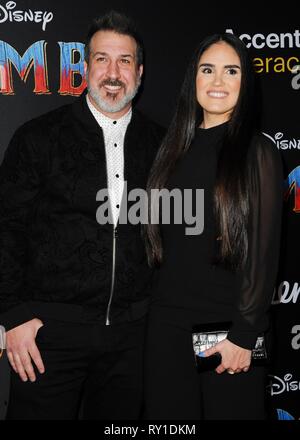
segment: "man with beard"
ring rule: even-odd
[[[143,72],[143,51],[141,42],[131,22],[126,16],[112,11],[94,22],[89,31],[85,55],[85,68],[88,90],[73,104],[64,106],[27,123],[16,132],[6,153],[0,173],[0,191],[2,203],[0,237],[1,242],[0,323],[6,327],[7,354],[12,370],[8,419],[77,419],[79,411],[82,419],[137,419],[140,413],[142,398],[142,358],[145,318],[147,312],[151,279],[141,235],[141,225],[121,224],[119,219],[125,182],[128,189],[145,188],[148,174],[161,138],[161,129],[133,108],[132,101],[138,90]],[[109,196],[109,223],[96,221],[98,191],[107,188]]]

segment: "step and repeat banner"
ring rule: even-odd
[[[300,419],[300,242],[299,237],[300,219],[300,26],[293,7],[282,3],[280,12],[258,9],[253,5],[251,11],[243,7],[230,11],[228,7],[212,6],[207,3],[185,1],[183,5],[174,6],[170,3],[164,6],[155,1],[67,0],[56,2],[49,0],[28,0],[8,1],[0,0],[0,152],[1,160],[11,137],[16,128],[26,121],[59,106],[75,100],[84,90],[83,65],[84,40],[91,20],[112,8],[129,14],[135,19],[143,37],[146,53],[143,87],[136,105],[160,124],[166,126],[169,122],[187,63],[197,43],[207,35],[218,32],[231,32],[239,36],[251,51],[256,72],[261,84],[263,111],[263,131],[282,155],[284,166],[284,206],[282,248],[278,280],[273,299],[272,311],[275,340],[267,392],[271,419]],[[5,412],[9,381],[7,361],[4,355],[0,360],[0,419]]]

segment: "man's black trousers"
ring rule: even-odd
[[[44,374],[39,374],[35,368],[37,377],[35,382],[22,382],[18,375],[12,371],[10,395],[7,418],[17,420],[75,419],[79,418],[100,420],[115,419],[139,419],[143,399],[142,392],[143,351],[145,319],[109,326],[95,322],[85,323],[67,322],[55,319],[43,319],[44,325],[38,332],[36,342],[41,354],[46,370]]]

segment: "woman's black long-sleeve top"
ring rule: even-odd
[[[228,335],[229,341],[246,348],[253,348],[257,335],[268,328],[268,312],[276,279],[279,251],[282,196],[282,170],[280,156],[274,145],[263,134],[258,134],[253,137],[247,160],[252,160],[256,167],[257,181],[250,201],[249,236],[249,243],[247,261],[244,269],[234,272],[212,264],[217,246],[216,220],[214,215],[213,194],[216,177],[217,161],[227,123],[208,129],[198,128],[189,150],[176,165],[167,185],[169,190],[176,188],[183,189],[204,189],[204,231],[198,235],[187,235],[185,229],[188,225],[184,222],[180,224],[161,224],[163,247],[163,263],[158,271],[153,295],[152,306],[170,320],[189,327],[198,324],[231,321],[232,325]]]

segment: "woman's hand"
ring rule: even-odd
[[[251,350],[245,349],[232,343],[228,339],[224,339],[224,340],[218,343],[213,347],[204,351],[205,357],[210,356],[218,352],[221,354],[222,358],[221,364],[214,370],[218,373],[222,373],[227,370],[228,373],[231,374],[243,372],[247,372],[250,366],[251,362]]]

